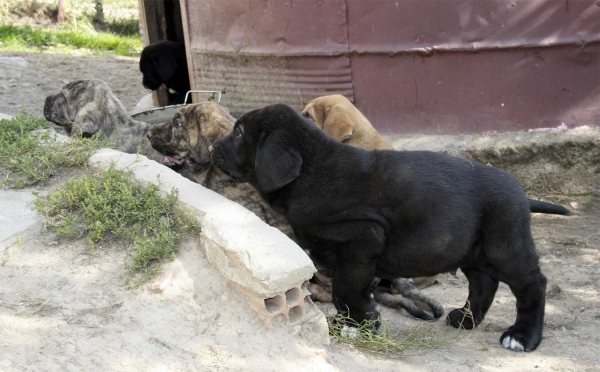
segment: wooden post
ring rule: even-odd
[[[60,23],[64,22],[66,17],[65,12],[65,0],[58,0],[58,7],[57,22]]]

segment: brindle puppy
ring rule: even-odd
[[[235,121],[226,108],[215,103],[208,102],[183,108],[167,123],[152,126],[148,136],[153,147],[166,156],[165,164],[182,164],[187,170],[184,175],[194,181],[242,205],[253,212],[267,223],[279,229],[293,239],[292,230],[283,216],[272,210],[259,195],[253,187],[245,183],[238,183],[210,164],[210,146],[217,140],[224,137],[231,132]],[[423,319],[431,319],[440,317],[444,311],[442,306],[436,301],[422,294],[411,281],[404,279],[395,279],[392,283],[404,298],[390,294],[389,287],[380,286],[375,293],[377,301],[389,307],[404,308],[413,316]],[[322,302],[331,302],[331,276],[325,271],[318,271],[309,287],[314,298]],[[418,307],[411,299],[430,310],[432,315]]]
[[[236,202],[254,213],[271,226],[275,227],[290,236],[292,232],[284,217],[271,209],[250,185],[237,183],[232,179],[211,165],[209,148],[214,141],[227,135],[231,130],[235,121],[226,108],[215,103],[207,102],[182,108],[171,120],[163,124],[153,125],[148,134],[148,138],[154,149],[165,155],[165,165],[183,165],[185,170],[180,173],[186,177]]]
[[[122,104],[116,97],[106,83],[100,80],[83,80],[69,83],[64,86],[58,94],[48,96],[45,101],[44,112],[45,118],[63,128],[68,136],[74,136],[91,137],[99,133],[101,139],[108,139],[121,151],[129,153],[137,153],[139,148],[141,154],[153,160],[162,162],[163,156],[152,148],[146,136],[149,129],[149,124],[131,119]]]

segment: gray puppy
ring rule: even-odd
[[[122,104],[116,97],[108,85],[103,80],[82,80],[69,83],[62,87],[60,93],[49,96],[45,99],[44,115],[47,120],[63,128],[68,136],[74,136],[91,137],[99,133],[101,139],[107,139],[112,142],[117,149],[129,153],[139,153],[151,159],[162,163],[164,156],[152,148],[148,139],[149,124],[131,119]]]

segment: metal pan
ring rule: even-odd
[[[220,103],[222,94],[220,91],[208,90],[191,90],[186,93],[183,104],[165,106],[137,112],[129,114],[130,117],[135,120],[145,122],[151,124],[157,124],[166,122],[172,118],[181,108],[188,106],[196,105],[208,101],[204,101],[196,103],[187,104],[190,93],[217,93],[217,103]]]

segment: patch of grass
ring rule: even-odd
[[[385,322],[380,320],[381,324],[377,331],[373,331],[375,328],[375,321],[365,321],[358,323],[344,314],[335,314],[337,315],[327,317],[330,335],[334,337],[339,343],[351,345],[356,348],[379,353],[399,353],[411,350],[429,349],[447,346],[466,336],[466,333],[460,331],[464,329],[461,322],[461,327],[447,336],[442,336],[424,327],[422,322],[407,334],[401,335],[399,332],[393,333]],[[349,337],[343,333],[348,331],[343,329],[346,324],[357,329],[355,336]],[[467,311],[463,320],[468,317],[472,317],[471,311]]]
[[[114,34],[85,29],[75,30],[51,29],[35,29],[28,26],[22,26],[4,25],[0,27],[0,35],[1,49],[15,51],[31,51],[35,52],[46,51],[50,51],[68,53],[78,49],[81,54],[104,54],[126,56],[140,56],[142,48],[142,42],[139,36],[120,36]]]
[[[124,173],[111,168],[106,173],[72,180],[60,186],[57,192],[36,200],[35,205],[36,209],[46,216],[46,225],[60,237],[79,237],[86,236],[92,249],[102,241],[114,237],[135,248],[135,252],[127,265],[129,273],[127,284],[134,287],[144,284],[157,272],[159,262],[163,259],[174,257],[180,241],[185,234],[200,233],[200,228],[193,215],[183,210],[177,203],[178,190],[173,189],[166,196],[162,196],[156,184],[143,185],[129,177]]]
[[[0,188],[6,187],[23,188],[46,180],[57,171],[60,166],[80,166],[85,165],[90,155],[95,151],[103,147],[110,147],[110,141],[101,141],[96,138],[85,139],[81,138],[73,138],[69,141],[57,142],[53,133],[49,131],[34,131],[40,129],[48,129],[48,123],[23,113],[11,120],[0,120]]]
[[[139,24],[139,20],[136,16],[131,16],[127,18],[118,18],[106,20],[102,25],[103,30],[117,35],[126,36],[137,37],[141,42]]]

